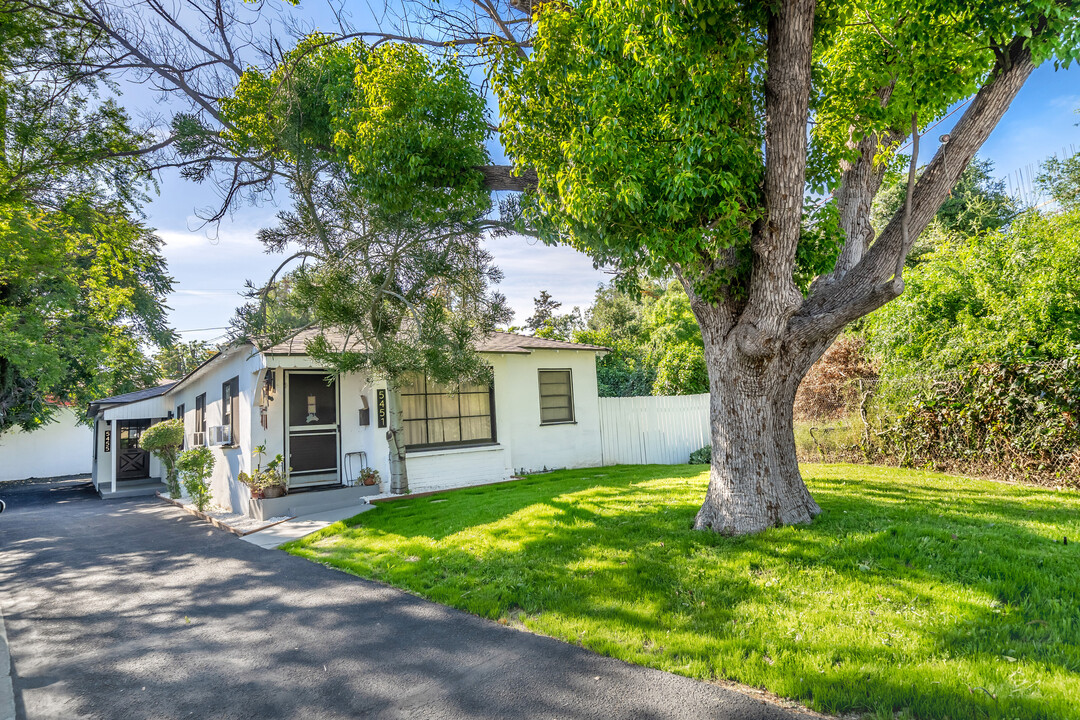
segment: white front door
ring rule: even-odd
[[[288,484],[290,488],[339,483],[339,426],[336,377],[320,371],[290,371],[285,373],[286,399],[286,463],[288,467]]]

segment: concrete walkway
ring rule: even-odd
[[[360,505],[301,516],[292,519],[242,537],[242,540],[266,549],[276,548],[285,543],[308,535],[339,521],[350,518],[374,508],[374,505],[365,503]]]
[[[88,484],[69,481],[0,485],[8,510],[0,516],[0,602],[9,638],[16,717],[28,720],[223,718],[233,719],[414,718],[725,718],[776,720],[810,715],[774,706],[754,696],[605,658],[558,641],[518,631],[281,552],[267,551],[153,498],[100,502]]]

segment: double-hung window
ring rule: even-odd
[[[568,423],[575,421],[573,396],[572,375],[570,369],[546,370],[538,370],[538,376],[541,424]]]
[[[488,444],[496,441],[493,385],[489,383],[463,383],[456,385],[445,385],[433,382],[423,376],[415,375],[405,382],[401,389],[401,395],[406,447],[410,449]]]
[[[197,440],[192,444],[196,446],[206,446],[206,433],[207,429],[206,416],[206,394],[202,393],[196,397],[195,401],[194,422],[194,431],[197,435]]]
[[[229,427],[229,438],[228,445],[238,445],[238,422],[239,400],[239,385],[238,376],[222,383],[222,425]]]
[[[175,410],[176,419],[180,420],[182,428],[186,428],[185,421],[185,404],[177,404]],[[186,430],[185,430],[183,439],[181,449],[187,449],[187,441]]]

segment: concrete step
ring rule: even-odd
[[[155,478],[146,480],[126,481],[118,481],[115,492],[111,491],[111,483],[102,483],[98,489],[99,494],[104,500],[143,496],[152,496],[159,492],[167,492],[167,486]]]
[[[306,515],[358,505],[364,502],[362,498],[379,494],[378,486],[361,486],[345,487],[335,486],[324,489],[294,492],[280,498],[256,500],[252,500],[249,513],[259,520],[284,515],[297,516]]]

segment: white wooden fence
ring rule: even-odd
[[[680,464],[688,462],[690,453],[710,443],[709,394],[679,396],[657,396],[599,399],[602,441],[602,461],[603,465],[626,464]]]

